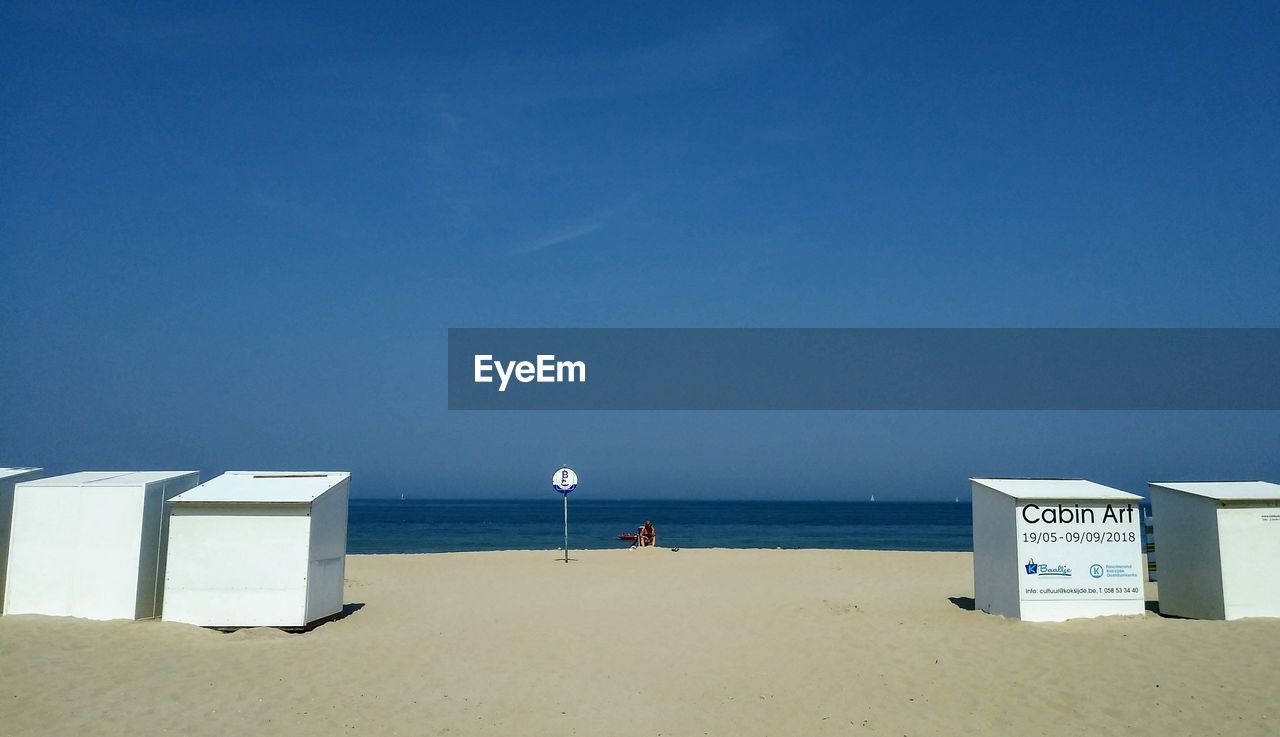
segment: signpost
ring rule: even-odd
[[[554,489],[562,495],[564,504],[564,562],[569,563],[568,540],[568,499],[570,492],[577,488],[578,480],[577,473],[567,466],[563,466],[552,475],[552,484]]]

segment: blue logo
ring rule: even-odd
[[[1070,577],[1072,574],[1072,570],[1069,566],[1060,564],[1056,565],[1052,565],[1041,563],[1036,563],[1033,559],[1029,559],[1027,563],[1024,567],[1028,575],[1044,577]]]
[[[1102,565],[1098,564],[1094,564],[1090,567],[1089,572],[1093,578],[1098,579],[1102,578],[1104,574],[1104,570]]]
[[[559,469],[553,474],[552,480],[554,489],[561,494],[567,495],[575,489],[578,484],[578,478],[576,472],[566,466]]]

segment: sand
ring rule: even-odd
[[[608,735],[1197,735],[1280,735],[1280,619],[1203,622],[1145,615],[1035,625],[973,611],[970,554],[845,551],[651,549],[577,552],[571,564],[557,563],[553,551],[349,557],[346,617],[298,635],[263,628],[227,633],[163,622],[101,622],[25,615],[0,618],[0,735]]]

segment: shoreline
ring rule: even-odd
[[[717,551],[742,552],[751,551],[774,552],[837,552],[906,554],[921,553],[957,555],[972,555],[972,551],[916,549],[846,548],[763,547],[710,547],[682,546],[675,548],[660,545],[651,549],[658,551],[674,552],[693,551]],[[347,558],[369,556],[373,557],[398,556],[509,553],[550,553],[563,554],[563,548],[511,548],[509,549],[430,551],[410,552],[371,552],[349,553]],[[617,547],[605,548],[574,548],[570,547],[570,556],[576,551],[593,553],[622,552],[633,552],[645,550],[650,548]]]

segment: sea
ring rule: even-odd
[[[693,548],[799,548],[950,551],[972,551],[972,519],[970,503],[716,501],[698,500],[569,500],[569,549],[629,548],[631,542],[619,540],[619,534],[634,533],[647,520],[653,521],[660,547]],[[558,495],[544,500],[493,500],[351,499],[349,510],[348,545],[349,553],[413,553],[509,550],[558,550],[564,541],[564,510]]]

